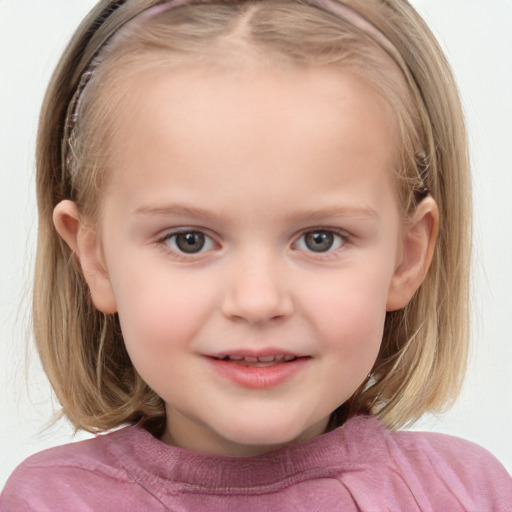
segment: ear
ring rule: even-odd
[[[401,243],[401,258],[393,276],[389,289],[386,307],[387,312],[398,310],[406,306],[420,286],[423,281],[432,261],[439,228],[439,211],[436,203],[432,197],[428,196],[420,202],[412,218],[405,223],[402,234]]]
[[[93,303],[97,309],[106,314],[113,314],[118,310],[106,267],[104,263],[100,240],[97,231],[88,223],[83,220],[79,213],[76,203],[69,200],[62,200],[55,208],[53,212],[53,219],[54,225],[60,237],[64,240],[76,257],[79,263],[86,281],[89,287]]]

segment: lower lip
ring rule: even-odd
[[[240,364],[208,357],[208,361],[218,374],[240,386],[253,389],[266,389],[276,387],[284,383],[289,380],[305,366],[309,359],[308,357],[299,358],[295,360],[281,363],[270,366],[257,367],[255,366],[245,366]]]

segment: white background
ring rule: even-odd
[[[481,444],[494,453],[512,473],[512,339],[510,332],[512,308],[512,0],[413,0],[415,5],[439,38],[453,66],[460,87],[469,127],[475,191],[475,250],[473,284],[473,346],[470,369],[462,395],[454,408],[439,418],[426,417],[415,427],[458,435]],[[47,82],[65,43],[82,17],[94,4],[94,0],[0,0],[0,390],[0,488],[18,463],[31,454],[47,447],[83,438],[83,434],[73,438],[71,428],[63,421],[49,427],[56,405],[32,347],[29,328],[30,285],[35,247],[36,221],[34,187],[34,144],[38,112]]]

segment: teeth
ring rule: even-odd
[[[224,356],[218,358],[223,360],[242,361],[253,363],[259,362],[263,362],[267,363],[276,361],[277,362],[285,361],[287,362],[296,359],[296,356],[288,354],[285,355],[282,354],[278,355],[258,356],[260,357],[253,356],[231,355]]]
[[[268,356],[266,356],[258,357],[258,360],[262,362],[271,362],[275,360],[276,358],[276,356],[272,355]]]

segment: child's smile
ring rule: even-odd
[[[286,444],[312,438],[325,430],[331,412],[349,398],[368,375],[379,351],[386,310],[396,308],[401,299],[392,281],[402,262],[402,225],[395,188],[396,135],[393,115],[385,102],[365,82],[350,72],[324,68],[278,71],[259,67],[257,73],[214,70],[172,72],[135,78],[120,115],[119,129],[114,138],[113,170],[102,208],[100,264],[105,271],[91,290],[95,303],[106,312],[118,311],[127,348],[137,371],[167,404],[168,426],[163,440],[193,450],[230,455],[252,455]]]
[[[235,354],[223,354],[207,355],[214,370],[220,375],[241,386],[256,389],[272,388],[281,384],[292,378],[294,374],[300,371],[310,358],[310,356],[281,351],[277,349],[270,348],[260,351],[239,351]]]

